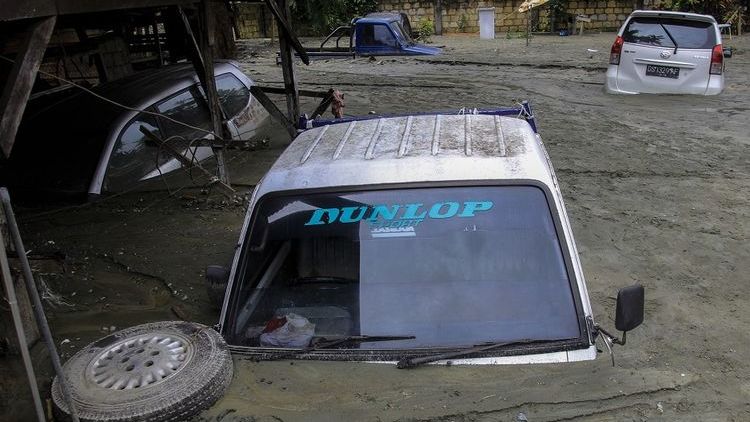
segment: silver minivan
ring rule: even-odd
[[[607,92],[633,94],[640,93],[717,95],[724,89],[724,57],[731,57],[731,50],[722,48],[721,34],[716,21],[712,16],[678,12],[652,11],[637,10],[633,12],[623,24],[612,47],[605,87]]]
[[[214,156],[206,142],[197,143],[214,137],[206,131],[211,127],[210,113],[195,70],[190,64],[182,63],[137,73],[94,87],[92,92],[130,108],[124,108],[84,92],[76,92],[61,99],[40,97],[37,104],[26,110],[13,152],[7,162],[0,163],[0,180],[12,188],[15,197],[73,200],[93,199],[103,194],[128,191],[150,180],[161,182],[160,176],[182,168],[180,162],[146,137],[140,130],[143,126],[194,161],[202,161]],[[255,84],[233,61],[215,61],[216,85],[222,107],[227,115],[226,126],[234,142],[250,142],[264,137],[270,117],[268,113],[250,93],[250,87]]]

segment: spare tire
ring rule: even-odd
[[[201,324],[179,321],[171,321],[145,324],[122,330],[101,339],[85,347],[68,360],[63,367],[78,416],[81,421],[183,421],[209,407],[222,396],[231,381],[233,373],[232,359],[223,338],[214,330]],[[70,410],[62,394],[57,376],[53,381],[52,392],[56,416],[60,420],[70,420]]]

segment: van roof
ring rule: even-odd
[[[467,115],[425,115],[369,119],[329,125],[305,131],[296,138],[278,159],[261,182],[258,189],[258,196],[274,191],[427,182],[493,181],[536,181],[551,185],[553,181],[552,170],[540,140],[525,120],[502,116],[465,114]]]
[[[669,11],[651,10],[636,10],[631,13],[630,17],[662,17],[675,19],[676,18],[709,22],[716,23],[714,16],[693,13]]]

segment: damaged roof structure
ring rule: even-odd
[[[122,103],[97,94],[89,88],[102,83],[118,80],[140,70],[156,68],[179,62],[191,62],[207,104],[211,121],[207,133],[218,164],[216,181],[224,192],[233,193],[223,161],[223,143],[232,137],[227,125],[227,116],[218,97],[214,68],[215,59],[232,57],[234,48],[233,21],[226,1],[214,0],[26,0],[5,2],[0,9],[0,145],[0,166],[12,155],[17,143],[17,134],[30,99],[52,102],[69,94],[68,90],[86,92],[119,107],[128,108],[128,94],[115,96]],[[283,115],[260,89],[252,92],[277,121],[281,121],[292,135],[296,134],[296,124],[299,114],[298,92],[292,69],[292,50],[297,50],[307,64],[305,52],[292,32],[287,19],[289,9],[286,0],[265,0],[279,24],[285,87],[282,93],[287,95],[289,116]],[[37,328],[16,320],[0,327],[3,337],[12,338],[14,330],[20,339],[28,337],[32,343],[42,335],[57,370],[61,366],[42,309],[38,305]],[[34,400],[34,407],[39,420],[46,420],[35,380],[33,365],[26,352],[24,364]],[[20,304],[21,312],[31,322],[32,306],[27,302]],[[34,280],[26,276],[29,296],[35,296]],[[66,125],[58,130],[62,133],[76,130]],[[330,92],[322,102],[330,105]],[[10,276],[4,272],[3,279],[10,282]],[[25,349],[26,343],[19,340],[19,345]],[[4,208],[11,206],[8,198]],[[77,420],[74,409],[71,418]]]

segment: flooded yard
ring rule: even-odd
[[[343,420],[402,421],[489,421],[750,420],[750,291],[746,288],[750,271],[750,163],[747,152],[750,142],[750,37],[737,37],[724,43],[737,49],[733,58],[726,60],[726,89],[720,96],[611,96],[603,93],[604,74],[614,33],[566,37],[535,36],[527,47],[524,39],[479,40],[468,36],[433,37],[433,45],[444,46],[443,55],[426,57],[390,57],[320,60],[296,68],[300,88],[326,90],[331,87],[344,91],[347,115],[395,113],[507,106],[529,99],[561,185],[576,239],[597,322],[611,328],[617,288],[639,282],[646,287],[645,323],[628,337],[628,347],[615,349],[616,367],[605,352],[596,361],[553,365],[466,367],[426,367],[401,372],[392,365],[297,361],[252,362],[236,357],[234,381],[225,397],[200,417],[206,421]],[[232,201],[218,193],[176,183],[151,192],[132,192],[92,204],[61,209],[19,208],[17,212],[38,280],[46,286],[47,314],[64,360],[90,342],[114,330],[151,321],[183,319],[214,325],[219,313],[208,299],[204,278],[206,265],[230,263],[243,220],[249,192],[289,141],[274,133],[268,148],[230,153],[230,174],[239,195]],[[240,42],[240,62],[245,72],[261,85],[284,86],[274,47],[264,40]],[[20,365],[5,359],[2,363],[0,419],[32,411]],[[311,112],[316,103],[305,99],[302,109]]]

